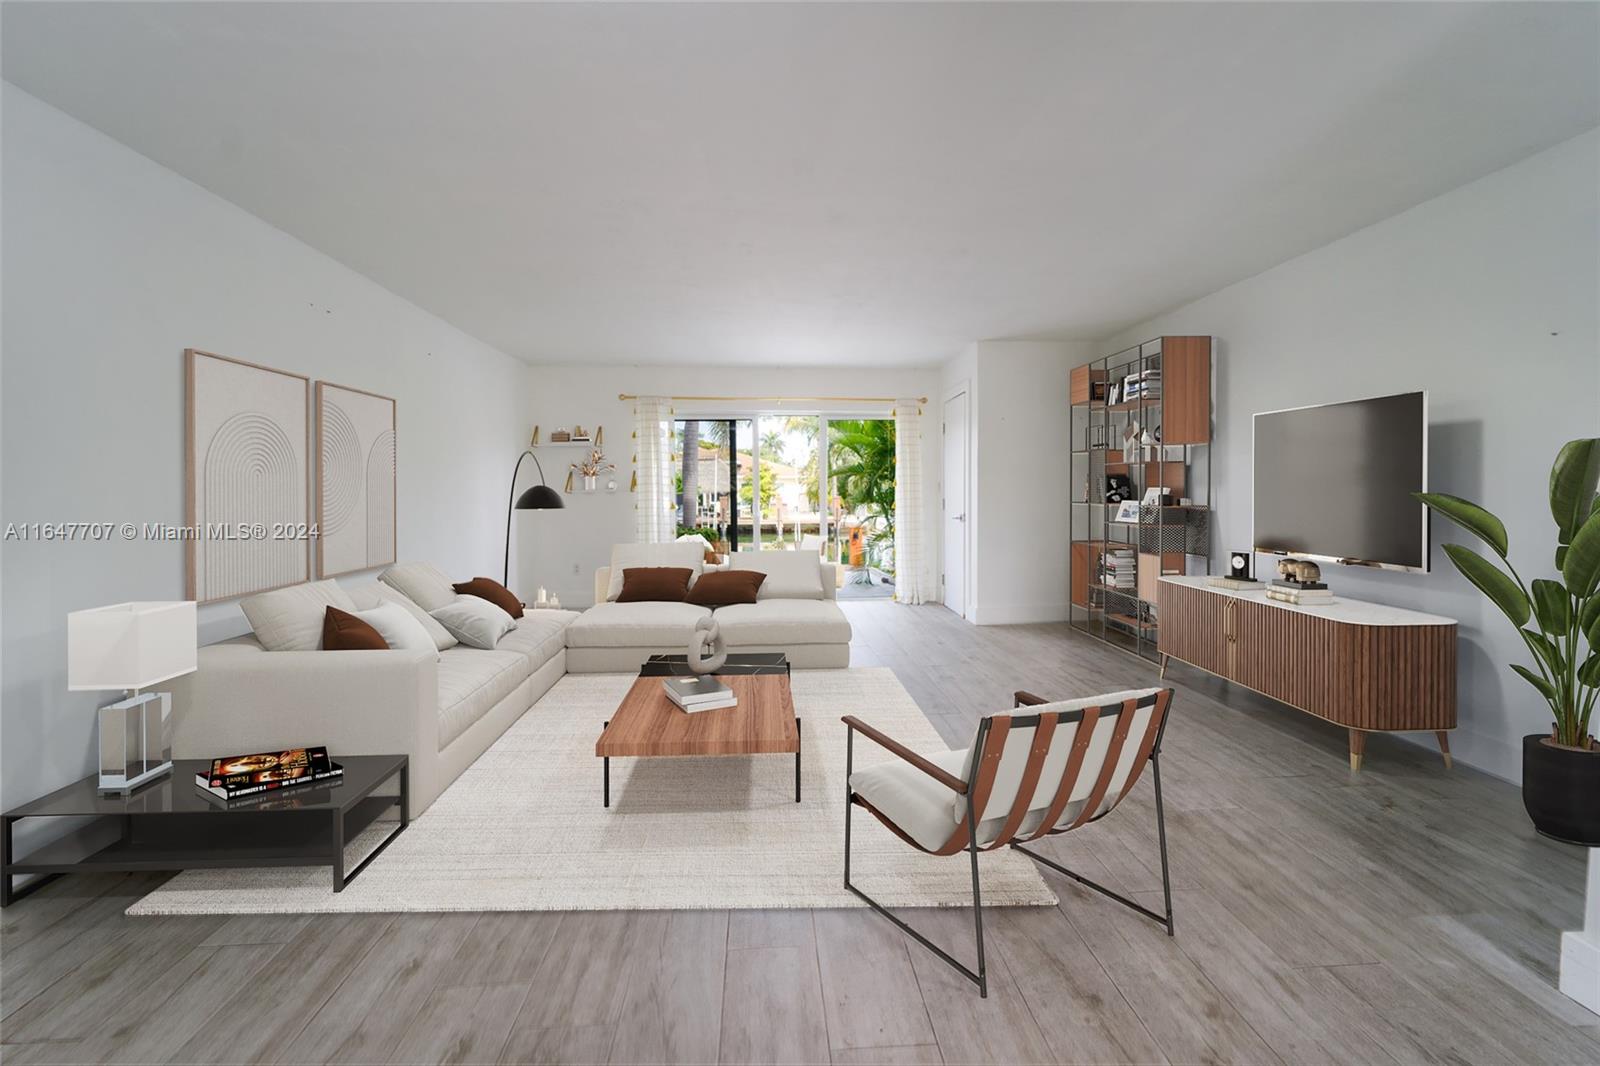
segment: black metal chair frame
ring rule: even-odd
[[[844,847],[844,887],[979,987],[980,998],[987,998],[987,978],[982,918],[977,813],[975,809],[975,789],[980,759],[975,758],[966,783],[967,823],[970,827],[966,849],[971,865],[973,915],[978,967],[974,972],[850,881],[851,809],[860,802],[848,783],[853,770],[853,742],[857,727],[846,718],[847,737],[846,796]],[[1164,926],[1169,937],[1174,936],[1174,926],[1168,855],[1158,759],[1168,719],[1162,718],[1148,758],[1153,782],[1164,900],[1164,914],[1156,912],[1088,878],[1012,841],[1008,847]],[[992,723],[987,717],[980,721],[972,750],[982,753]],[[1013,728],[1038,727],[1039,714],[1011,718]],[[1047,702],[1040,698],[1019,691],[1014,707]],[[1121,703],[1100,708],[1102,719],[1122,713]],[[1081,722],[1083,711],[1063,712],[1059,721]],[[1138,702],[1137,707],[1154,706],[1154,695]],[[1101,813],[1084,824],[1091,824],[1106,815]]]

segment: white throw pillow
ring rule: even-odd
[[[824,598],[821,575],[821,562],[818,554],[811,551],[767,551],[734,553],[731,557],[731,569],[758,571],[767,575],[757,592],[757,602],[772,599],[802,599],[819,600]]]
[[[352,614],[356,613],[356,606],[342,588],[332,579],[282,588],[245,598],[240,605],[258,640],[269,651],[306,651],[320,649],[323,623],[327,607],[332,606]]]
[[[432,639],[436,650],[441,651],[457,646],[458,640],[436,620],[408,597],[396,590],[385,585],[377,584],[375,596],[383,603],[398,605],[408,611],[418,622]]]
[[[396,590],[429,613],[452,602],[456,595],[449,577],[433,565],[425,562],[412,562],[391,566],[378,577],[381,582]]]
[[[429,613],[441,624],[463,643],[476,648],[492,650],[503,636],[516,626],[511,615],[496,605],[477,596],[459,595],[450,603]]]
[[[703,571],[704,551],[699,540],[667,543],[635,543],[613,545],[609,581],[606,599],[614,602],[621,592],[625,568],[686,567],[692,570],[690,587]]]
[[[425,651],[437,656],[439,650],[427,630],[401,604],[385,603],[377,607],[356,612],[356,616],[375,628],[392,650]]]

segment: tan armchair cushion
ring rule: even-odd
[[[961,798],[950,789],[909,763],[895,757],[889,761],[854,773],[849,779],[850,788],[925,849],[936,850],[947,843],[959,823],[953,814],[952,797]],[[964,750],[926,754],[929,761],[953,774],[959,774],[968,753]]]

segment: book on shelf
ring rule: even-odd
[[[1130,548],[1115,548],[1105,552],[1102,570],[1102,583],[1114,589],[1132,589],[1136,587],[1137,577],[1137,564],[1136,553]]]
[[[196,785],[209,793],[224,799],[232,799],[290,788],[342,780],[343,767],[329,759],[326,747],[318,746],[233,756],[213,760],[210,769],[196,774]]]
[[[736,696],[732,689],[710,674],[701,676],[673,677],[663,679],[663,687],[669,699],[688,713],[737,706]]]

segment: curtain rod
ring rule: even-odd
[[[879,403],[892,404],[903,398],[891,397],[813,397],[777,396],[751,397],[745,396],[702,396],[669,396],[663,398],[676,402],[743,402],[747,403],[766,402],[795,403]],[[633,401],[639,399],[639,395],[619,393],[619,401]],[[927,397],[906,397],[903,399],[915,399],[918,404],[927,404]]]

